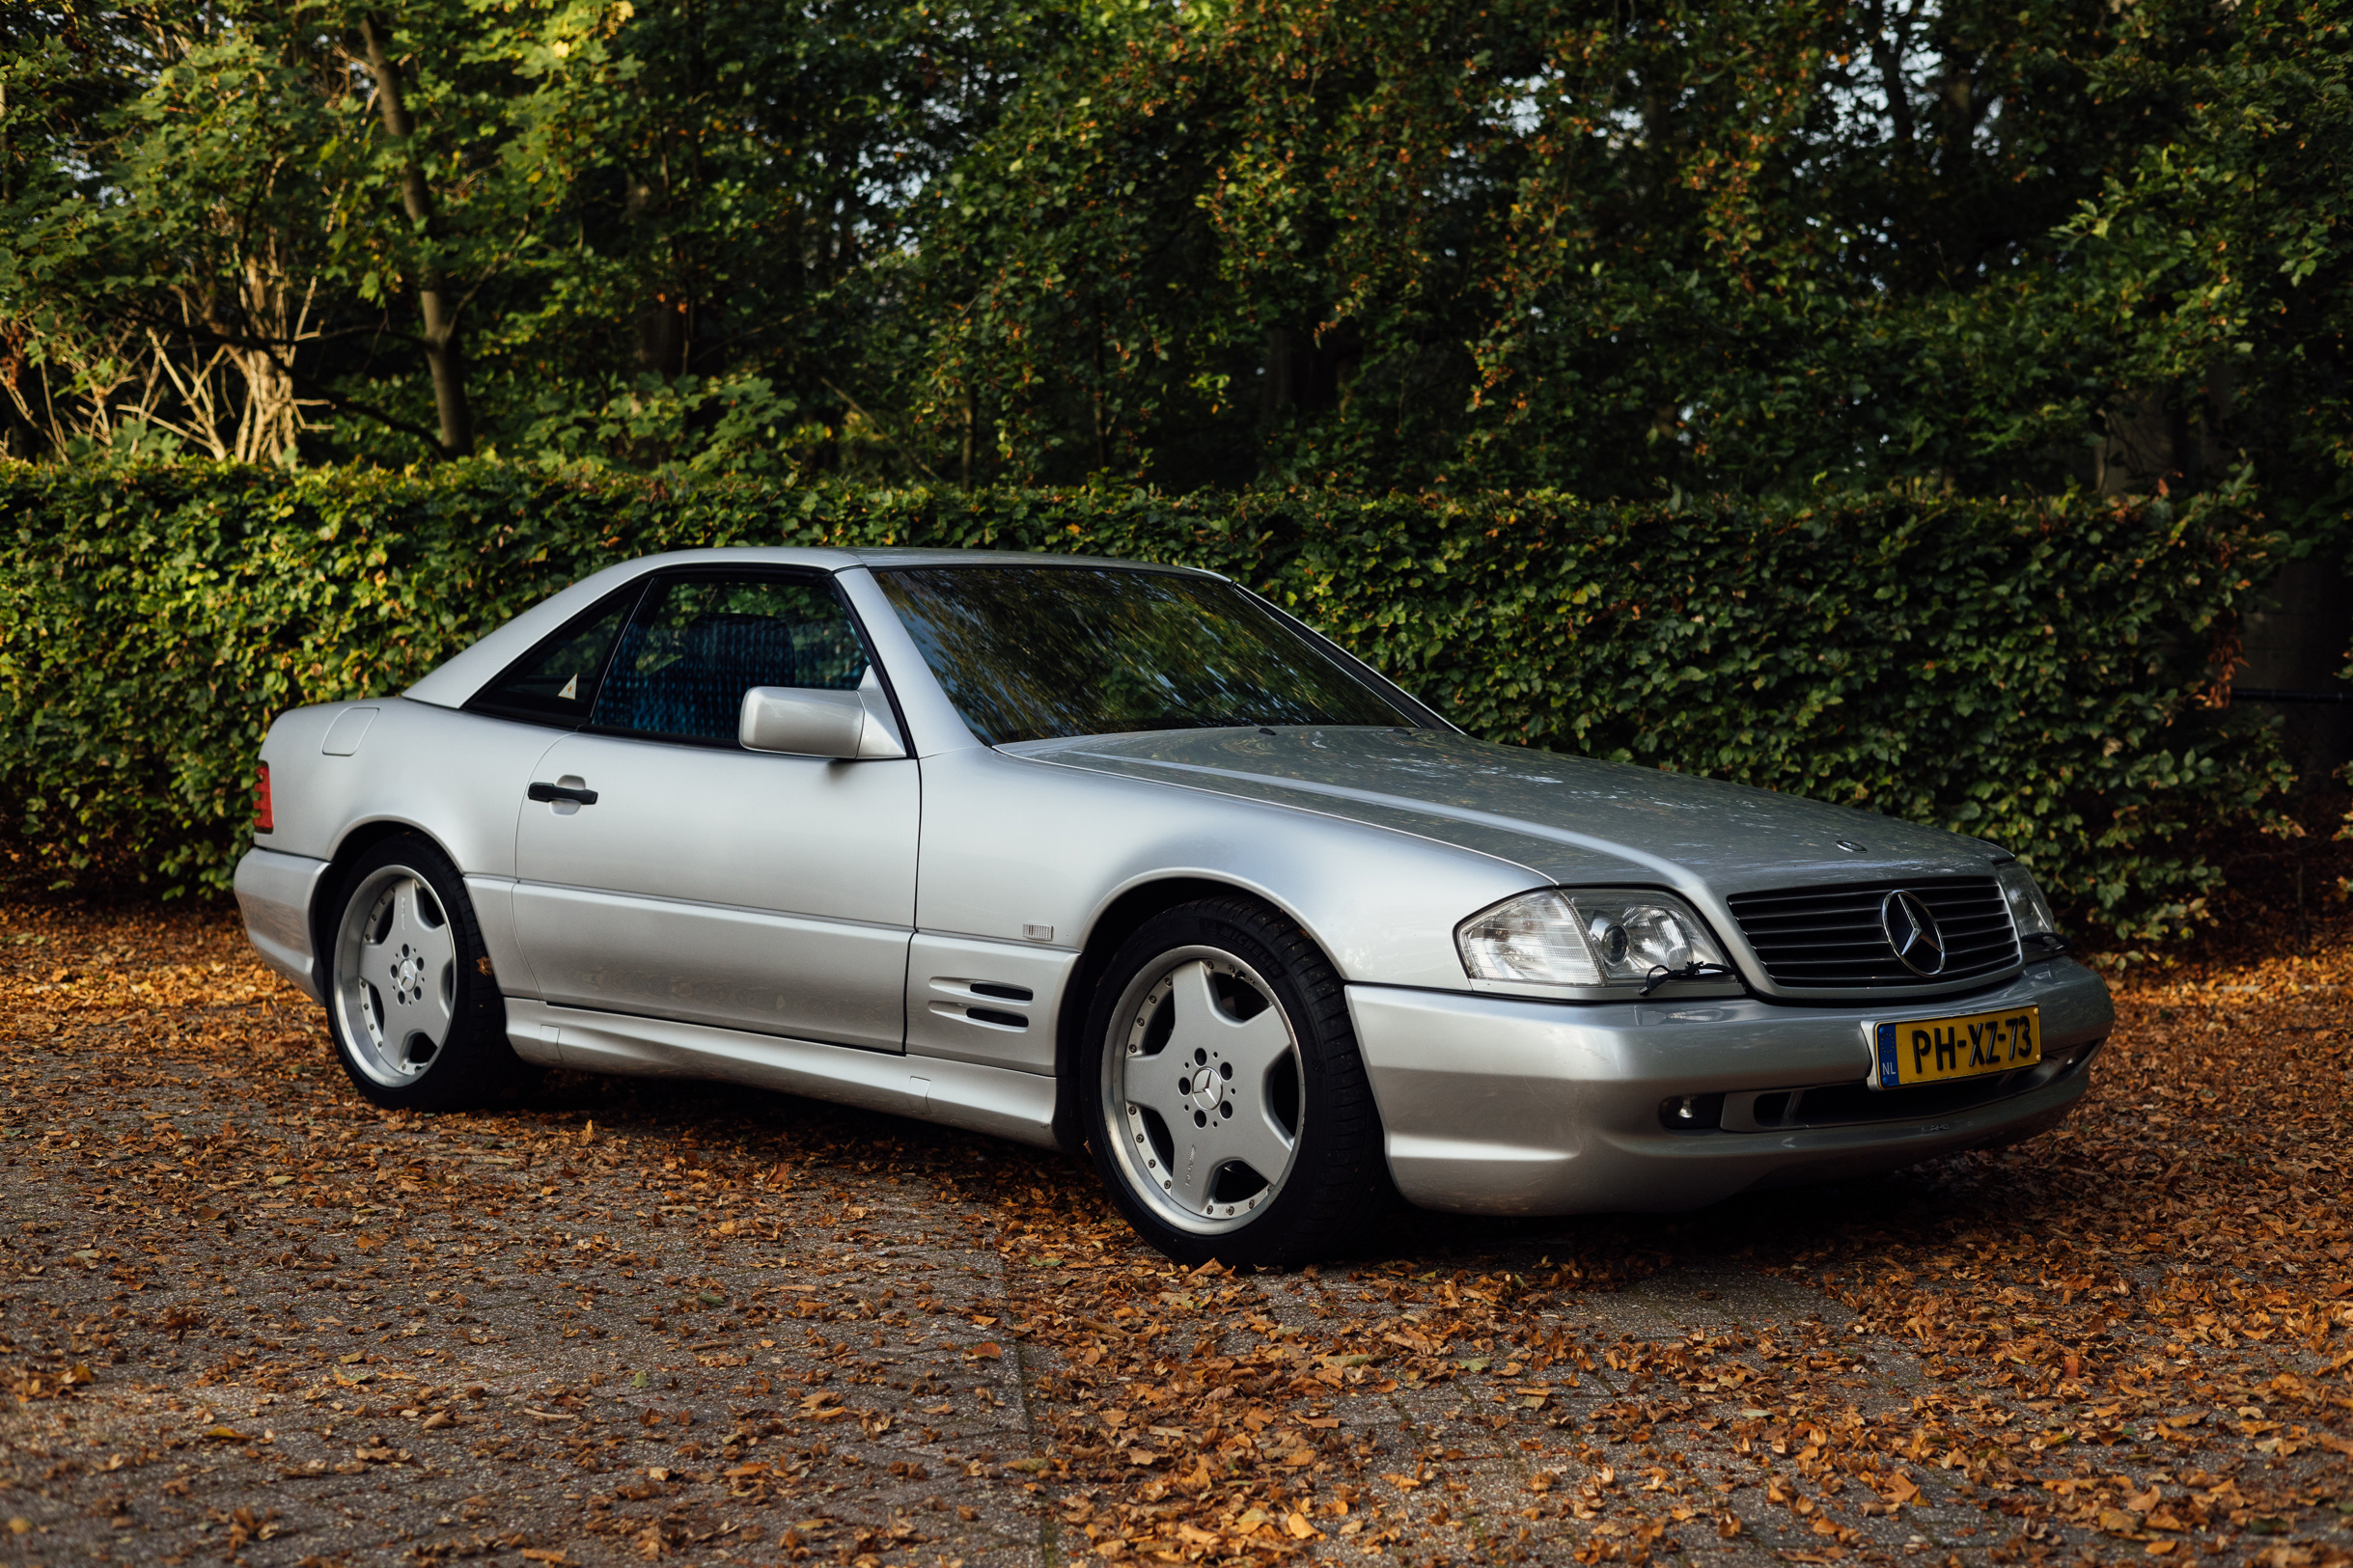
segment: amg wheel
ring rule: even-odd
[[[485,1103],[512,1087],[528,1071],[506,1040],[504,1003],[484,960],[484,949],[460,877],[437,848],[422,839],[404,836],[374,846],[352,866],[341,883],[331,928],[327,1002],[330,1029],[345,1069],[364,1095],[381,1107],[423,1110],[461,1109]]]
[[[1186,1262],[1289,1264],[1343,1251],[1393,1203],[1378,1120],[1337,974],[1300,930],[1262,906],[1237,897],[1184,905],[1152,918],[1124,944],[1104,973],[1091,1011],[1080,1073],[1089,1089],[1088,1136],[1101,1175],[1138,1231],[1167,1254]]]

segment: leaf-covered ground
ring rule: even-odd
[[[2026,1563],[2209,1558],[2313,1568],[2353,1563],[2353,939],[2314,934],[2297,955],[2206,960],[2119,983],[2120,1023],[2085,1109],[2056,1135],[1871,1183],[1763,1195],[1690,1217],[1504,1224],[1402,1216],[1378,1257],[1287,1276],[1184,1272],[1138,1246],[1078,1166],[987,1140],[775,1095],[558,1075],[516,1113],[426,1119],[378,1114],[344,1082],[314,1008],[257,966],[230,917],[0,909],[0,1560],[11,1562],[839,1562],[861,1568],[1311,1557],[1414,1565],[1489,1560]]]

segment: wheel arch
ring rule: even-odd
[[[1113,955],[1141,925],[1167,910],[1204,898],[1240,897],[1260,905],[1298,927],[1320,951],[1325,948],[1309,924],[1263,891],[1242,882],[1195,873],[1181,873],[1147,880],[1124,889],[1107,902],[1092,922],[1069,978],[1062,990],[1055,1026],[1056,1094],[1053,1132],[1061,1149],[1076,1158],[1084,1154],[1085,1141],[1082,1116],[1083,1087],[1077,1081],[1082,1041],[1096,984]]]
[[[340,912],[336,907],[351,865],[377,844],[401,836],[416,836],[430,844],[456,867],[458,863],[439,838],[418,823],[399,818],[377,818],[354,824],[347,829],[329,857],[327,870],[319,877],[309,914],[313,949],[313,976],[322,997],[328,993],[332,977],[330,971],[335,919]]]

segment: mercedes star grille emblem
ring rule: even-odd
[[[1880,922],[1887,941],[1896,957],[1916,974],[1929,977],[1941,972],[1947,960],[1942,936],[1928,908],[1919,896],[1905,890],[1887,894],[1880,906]]]

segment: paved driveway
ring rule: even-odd
[[[2342,949],[2131,986],[2090,1109],[2059,1136],[1868,1184],[1760,1196],[1688,1218],[1502,1224],[1400,1215],[1377,1256],[1287,1276],[1180,1271],[1134,1243],[1081,1168],[992,1141],[769,1094],[560,1076],[512,1114],[426,1119],[377,1114],[346,1086],[314,1009],[257,968],[223,917],[0,911],[0,1559],[12,1562],[834,1562],[959,1568],[1080,1560],[1390,1559],[2023,1562],[2223,1557],[2298,1568],[2353,1562],[2353,1268],[2348,1265],[2353,1002]]]

